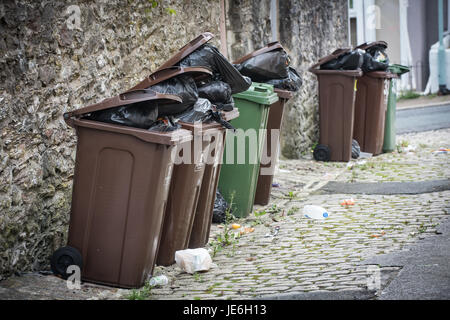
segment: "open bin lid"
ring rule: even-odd
[[[192,76],[196,80],[202,79],[208,76],[212,75],[212,71],[205,67],[186,67],[173,66],[163,69],[159,69],[150,75],[138,84],[126,92],[141,89],[145,89],[164,81],[183,74],[188,74]]]
[[[352,77],[360,77],[363,73],[361,69],[355,70],[320,70],[318,67],[328,62],[337,58],[343,54],[350,52],[352,48],[339,48],[329,55],[324,57],[320,58],[318,62],[310,67],[308,71],[317,75],[335,75],[337,74]]]
[[[389,47],[388,46],[387,42],[383,41],[373,41],[368,43],[366,42],[355,47],[354,50],[359,49],[363,50],[367,50],[369,48],[376,46],[382,46],[385,48]]]
[[[155,72],[159,71],[159,70],[174,66],[187,56],[206,43],[214,37],[214,33],[206,32],[201,34],[181,48],[180,48],[178,52],[174,55],[158,68]]]
[[[98,111],[112,108],[136,103],[146,101],[157,101],[162,104],[169,103],[180,103],[182,102],[181,98],[175,95],[158,93],[152,90],[148,89],[140,89],[138,90],[134,90],[119,94],[119,95],[112,98],[108,98],[98,103],[85,107],[72,111],[64,113],[63,117],[67,124],[71,126],[71,120],[75,117],[79,116],[96,111]]]
[[[276,41],[268,44],[264,47],[254,51],[240,58],[233,62],[235,64],[240,64],[245,61],[251,58],[262,54],[268,52],[280,49],[284,49],[281,44],[277,41]]]

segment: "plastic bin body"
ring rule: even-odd
[[[149,132],[144,130],[84,120],[74,120],[73,124],[76,129],[78,140],[68,241],[68,245],[78,249],[83,258],[82,279],[87,281],[128,288],[133,288],[142,286],[147,276],[153,271],[173,166],[171,158],[175,142],[171,139],[166,139],[168,135]],[[190,132],[177,130],[190,139]]]
[[[236,107],[239,109],[240,117],[230,122],[239,132],[235,133],[231,132],[227,133],[222,166],[219,181],[219,189],[222,194],[228,203],[232,203],[233,214],[238,217],[245,217],[252,211],[254,200],[261,157],[266,131],[261,129],[266,129],[269,107],[277,101],[278,97],[274,90],[272,85],[256,83],[253,84],[247,91],[233,95]],[[247,134],[249,135],[245,139],[245,146],[240,150],[241,154],[238,154],[238,146],[241,139],[237,136]],[[249,146],[249,142],[255,139],[256,145]],[[227,156],[229,148],[233,148],[234,152],[230,151],[230,155]],[[253,139],[249,138],[253,135]]]
[[[271,160],[269,163],[261,163],[260,166],[254,204],[267,205],[270,200],[270,195],[272,187],[274,172],[280,147],[279,141],[274,145],[272,145],[272,130],[275,129],[281,130],[283,116],[285,103],[293,96],[293,92],[288,91],[275,88],[274,91],[278,94],[279,100],[270,106],[267,124],[267,128],[264,147],[263,150],[263,154],[276,160],[273,164]],[[266,170],[270,170],[270,174],[262,174],[261,169],[266,167]]]
[[[357,83],[357,76],[354,71],[345,71],[319,70],[317,74],[319,85],[319,102],[320,144],[327,145],[330,149],[330,161],[343,161],[348,162],[351,158],[351,152],[354,120],[355,102]]]
[[[193,224],[196,209],[200,193],[205,168],[204,153],[209,146],[209,142],[202,141],[198,136],[193,138],[201,141],[201,152],[194,152],[194,143],[187,142],[179,147],[178,153],[180,157],[185,152],[190,149],[190,163],[175,164],[174,167],[171,186],[169,192],[161,237],[160,245],[156,261],[157,265],[168,266],[175,263],[175,252],[187,248]]]
[[[216,124],[203,124],[204,129],[212,128],[216,130],[215,134],[211,136],[211,148],[208,152],[210,159],[206,162],[205,171],[203,176],[202,185],[196,210],[188,248],[197,248],[204,247],[208,242],[213,215],[214,203],[219,179],[219,175],[221,168],[221,162],[223,155],[225,142],[225,138],[227,130],[220,125]],[[224,113],[224,119],[228,121],[236,118],[239,116],[239,112],[235,107],[234,110]],[[182,123],[182,128],[188,128],[187,125]]]
[[[396,112],[397,90],[397,79],[403,74],[409,72],[410,69],[406,66],[394,64],[389,66],[389,70],[396,76],[390,81],[389,94],[387,108],[385,123],[384,139],[383,148],[383,152],[391,152],[395,150],[396,146]]]
[[[375,155],[382,153],[384,134],[385,120],[390,80],[394,74],[386,72],[377,71],[364,74],[358,81],[358,86],[356,95],[355,110],[355,115],[353,133],[353,138],[360,144],[361,151],[371,153]]]
[[[322,70],[317,67],[328,62],[351,50],[349,47],[342,49],[338,49],[330,55],[322,58],[308,70],[316,75],[318,79],[319,95],[319,144],[324,145],[329,148],[329,161],[349,161],[351,157],[356,92],[357,90],[357,80],[362,74],[361,69],[353,70]]]

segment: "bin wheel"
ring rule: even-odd
[[[54,274],[62,277],[66,279],[71,275],[67,273],[67,268],[72,265],[77,265],[81,271],[82,267],[82,257],[79,251],[74,248],[69,246],[65,246],[60,248],[54,252],[50,260],[51,264],[51,269]]]
[[[331,153],[329,147],[321,144],[322,145],[318,145],[314,150],[313,155],[315,160],[320,161],[329,161],[331,156]]]

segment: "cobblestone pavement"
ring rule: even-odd
[[[166,274],[170,280],[169,285],[149,290],[122,290],[86,284],[82,284],[82,290],[67,290],[63,281],[55,277],[32,274],[8,279],[0,283],[0,298],[10,298],[19,297],[45,299],[107,299],[130,298],[170,299],[249,299],[287,293],[324,291],[340,292],[351,290],[371,292],[374,298],[381,288],[372,284],[373,267],[360,263],[366,259],[381,254],[401,250],[406,246],[436,233],[436,227],[450,215],[450,191],[435,192],[418,195],[358,195],[344,194],[322,195],[313,193],[329,181],[355,182],[418,181],[445,179],[450,177],[450,155],[432,153],[440,147],[447,147],[450,140],[450,129],[431,132],[403,135],[398,137],[399,151],[371,158],[343,163],[321,163],[311,160],[281,160],[274,181],[281,186],[273,189],[271,203],[266,207],[256,206],[248,218],[236,221],[243,226],[254,227],[254,231],[231,240],[228,246],[219,245],[216,236],[240,232],[218,225],[213,225],[210,242],[207,247],[213,257],[214,266],[208,271],[192,275],[181,271],[176,265],[168,267],[156,267],[154,274]],[[303,217],[302,210],[305,204],[315,204],[324,207],[330,215],[326,220],[314,220]],[[400,270],[401,266],[392,266],[382,269],[381,287],[389,282]],[[341,206],[342,199],[353,198],[356,205]]]

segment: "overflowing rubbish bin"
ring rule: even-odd
[[[319,87],[319,122],[320,130],[319,144],[315,147],[313,155],[316,160],[321,161],[347,161],[351,160],[353,130],[355,109],[355,102],[357,87],[357,81],[362,76],[362,72],[360,68],[363,62],[363,58],[362,54],[358,52],[354,52],[349,48],[335,50],[332,54],[322,58],[308,70],[317,76]]]
[[[172,86],[163,85],[171,78],[171,74],[178,77],[188,73],[195,83],[195,104],[186,108],[180,113],[170,115],[179,120],[178,124],[192,132],[194,136],[194,144],[181,146],[180,152],[190,152],[190,158],[188,163],[175,164],[171,188],[170,188],[158,255],[157,264],[165,266],[175,263],[175,251],[185,249],[196,242],[200,244],[204,242],[204,238],[208,236],[212,217],[212,208],[215,195],[214,188],[217,184],[217,178],[220,168],[217,161],[210,166],[205,160],[208,152],[216,143],[208,137],[216,137],[223,136],[224,128],[232,128],[226,120],[240,115],[234,108],[233,93],[244,91],[251,85],[249,79],[245,79],[223,55],[213,46],[206,43],[214,36],[209,33],[204,33],[191,41],[146,79],[138,84],[138,88],[147,87],[160,92],[178,94],[177,90],[186,91],[181,85],[178,90]],[[223,139],[216,149],[217,154],[223,153]],[[200,141],[201,148],[196,148],[195,141]]]
[[[252,211],[256,189],[261,157],[264,142],[266,133],[265,133],[270,105],[274,104],[278,101],[278,97],[274,90],[273,85],[253,82],[250,88],[243,92],[233,95],[235,106],[239,109],[240,117],[229,122],[236,128],[236,132],[227,132],[222,168],[221,169],[218,188],[228,203],[232,205],[233,214],[238,217],[245,217]]]
[[[358,86],[356,94],[355,109],[355,115],[353,133],[353,137],[359,144],[361,151],[377,155],[382,153],[384,134],[385,119],[389,89],[391,80],[396,75],[386,70],[388,69],[389,61],[384,51],[387,47],[387,43],[383,41],[365,43],[355,48],[364,50],[364,61],[361,67],[364,73],[362,77],[358,79]]]
[[[259,81],[274,85],[274,90],[280,99],[270,106],[267,124],[267,128],[264,147],[262,155],[264,161],[261,162],[257,183],[257,187],[255,195],[255,204],[266,205],[269,203],[276,163],[279,151],[279,141],[272,145],[272,135],[276,129],[280,134],[285,104],[302,85],[302,81],[296,70],[288,65],[291,63],[289,57],[282,46],[279,42],[273,42],[239,59],[234,62],[238,69],[243,75],[248,76],[254,81]]]
[[[390,82],[385,124],[384,137],[383,148],[383,152],[391,152],[395,150],[396,146],[396,111],[397,91],[396,93],[397,79],[403,74],[409,72],[410,69],[406,66],[396,64],[392,64],[388,68],[391,73],[395,75]]]
[[[181,102],[178,96],[156,93],[150,90],[134,90],[81,109],[65,113],[64,118],[67,124],[75,128],[78,139],[68,240],[68,246],[55,251],[51,259],[51,267],[54,272],[64,277],[68,277],[67,268],[74,264],[81,269],[82,280],[128,288],[133,288],[142,286],[148,275],[152,273],[155,262],[167,198],[171,180],[173,166],[172,155],[177,145],[192,140],[192,133],[184,129],[162,132],[136,127],[136,123],[152,127],[155,123],[154,109]],[[137,111],[130,115],[129,110]]]
[[[217,124],[209,123],[211,124],[203,124],[203,129],[207,132],[212,129],[217,133],[211,136],[213,145],[208,151],[209,161],[206,161],[206,164],[199,197],[197,206],[195,212],[193,224],[188,247],[193,249],[205,246],[208,242],[213,215],[213,212],[219,178],[219,174],[221,169],[225,140],[227,130],[224,127]],[[237,108],[232,109],[234,110],[223,113],[223,119],[229,121],[240,116]],[[181,123],[183,128],[190,129],[194,125],[187,123]]]

